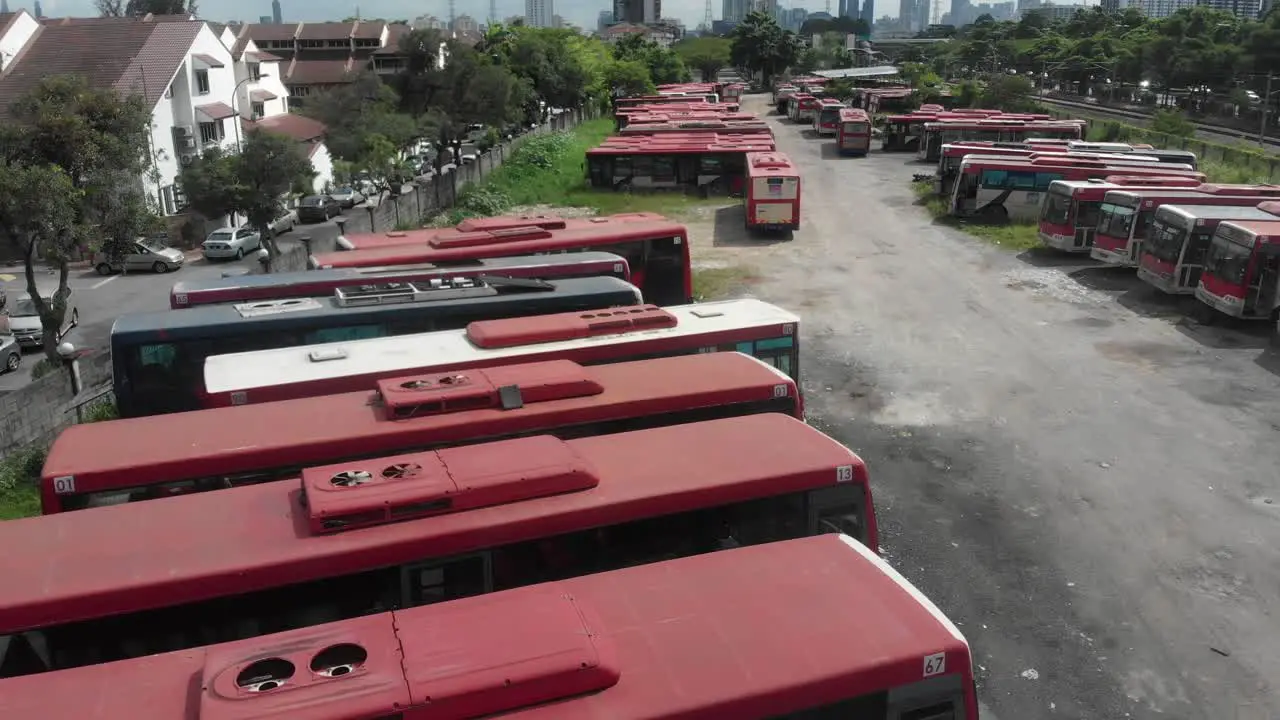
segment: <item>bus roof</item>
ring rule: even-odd
[[[591,335],[582,319],[583,313],[568,313],[474,324],[466,329],[211,356],[205,360],[204,383],[209,394],[236,392],[279,385],[347,377],[361,378],[390,377],[435,369],[441,370],[517,362],[523,357],[563,357],[576,348],[610,344],[623,345],[665,338],[688,337],[743,328],[798,324],[798,316],[760,300],[740,299],[662,308],[672,321],[666,326],[625,327],[610,335]],[[511,335],[510,341],[484,347],[490,335]],[[359,380],[357,389],[368,389],[369,381]]]
[[[793,177],[798,175],[798,169],[786,154],[775,152],[761,153],[751,153],[747,155],[747,176],[752,177]]]
[[[625,275],[627,259],[613,253],[592,251],[567,254],[515,256],[466,260],[445,265],[430,264],[348,268],[248,275],[177,281],[171,290],[171,306],[180,307],[254,298],[323,296],[332,293],[337,287],[392,282],[406,278],[451,277],[463,272],[470,276],[489,274],[504,276],[509,273],[539,277],[550,268],[575,268],[586,274],[603,274],[591,268],[621,269]]]
[[[1264,202],[1257,206],[1242,205],[1238,206],[1183,204],[1166,204],[1159,207],[1156,212],[1156,217],[1166,219],[1170,215],[1176,216],[1186,221],[1191,222],[1203,219],[1208,220],[1272,220],[1280,219],[1277,213],[1268,212],[1263,206],[1280,204]]]
[[[441,247],[453,247],[492,243],[529,241],[553,238],[563,233],[584,232],[597,234],[613,232],[621,226],[636,223],[666,223],[670,221],[662,215],[648,212],[638,212],[586,218],[565,218],[548,215],[525,215],[470,219],[453,227],[354,233],[340,235],[336,244],[343,249],[366,249],[377,246],[428,243]]]
[[[1164,204],[1182,202],[1182,204],[1215,204],[1219,203],[1228,205],[1245,204],[1240,200],[1251,198],[1261,202],[1264,196],[1250,194],[1246,195],[1219,195],[1199,191],[1199,186],[1195,189],[1168,188],[1162,187],[1134,188],[1108,191],[1104,199],[1106,203],[1135,208],[1156,203]]]
[[[543,676],[534,681],[539,691],[519,705],[485,705],[484,716],[531,720],[617,720],[685,716],[694,710],[709,718],[760,718],[920,682],[922,657],[947,653],[946,672],[969,684],[972,672],[968,643],[955,625],[902,575],[850,537],[832,534],[703,554],[223,644],[6,680],[0,715],[11,718],[75,718],[79,720],[219,720],[223,694],[215,689],[252,661],[284,655],[307,667],[313,655],[341,638],[366,650],[368,673],[326,678],[320,687],[300,678],[285,697],[268,694],[237,696],[234,702],[255,717],[273,720],[321,720],[335,717],[331,703],[314,703],[314,692],[341,693],[348,683],[360,688],[342,696],[368,698],[372,717],[388,708],[407,709],[424,696],[449,700],[448,690],[423,679],[440,677],[441,664],[452,661],[446,679],[473,678],[459,686],[474,691],[494,682],[485,670],[547,655],[546,648],[599,650],[591,677],[600,683],[584,688]],[[534,634],[526,623],[531,615],[551,621]],[[382,692],[370,692],[369,677],[387,679]],[[502,692],[480,697],[502,703]],[[585,644],[583,625],[593,631]],[[561,667],[538,664],[543,672]]]
[[[265,483],[212,492],[0,523],[0,541],[7,547],[37,547],[40,552],[12,558],[0,589],[0,633],[236,594],[393,565],[421,557],[427,547],[435,558],[627,521],[833,485],[851,473],[865,486],[865,465],[852,451],[789,415],[761,414],[563,441],[545,435],[304,469],[300,488],[286,483]],[[522,477],[522,484],[499,486],[519,494],[504,503],[463,509],[465,492],[455,496],[457,511],[320,535],[332,519],[421,502],[424,492],[444,484],[439,473],[458,486],[488,489],[498,477]],[[362,485],[334,498],[323,491],[340,472],[366,470],[378,478],[386,467],[406,461],[427,468],[420,483],[402,486],[403,497],[388,497],[385,484]],[[535,493],[554,484],[558,494]],[[311,488],[303,505],[302,488]]]
[[[1271,245],[1280,243],[1280,217],[1270,220],[1225,220],[1219,224],[1217,232],[1234,241],[1234,236],[1246,236],[1251,238],[1250,246]]]
[[[496,294],[485,296],[467,296],[465,289],[456,291],[451,287],[435,288],[428,284],[406,284],[414,289],[412,300],[382,304],[346,304],[337,297],[277,299],[230,305],[209,305],[195,308],[123,315],[114,322],[111,332],[112,340],[128,341],[136,337],[151,338],[162,332],[168,341],[240,335],[279,328],[282,321],[301,325],[338,317],[355,322],[374,321],[402,315],[413,307],[430,314],[473,316],[484,314],[484,307],[509,305],[517,298],[523,304],[562,303],[577,298],[596,307],[606,307],[639,300],[641,294],[632,284],[614,277],[596,276],[546,281],[542,289],[521,284],[506,286],[503,278],[490,278]],[[439,299],[431,295],[440,291]]]
[[[1076,196],[1097,194],[1099,197],[1112,190],[1153,187],[1167,187],[1191,189],[1202,186],[1196,178],[1184,176],[1129,176],[1118,174],[1099,178],[1092,178],[1081,180],[1055,180],[1049,184],[1048,192]]]
[[[494,234],[464,238],[437,236],[425,242],[415,240],[419,235],[407,232],[403,238],[405,244],[361,250],[333,252],[315,255],[313,262],[319,268],[331,268],[397,265],[415,263],[444,263],[480,258],[531,254],[566,248],[589,247],[593,245],[608,246],[630,242],[674,237],[682,242],[687,238],[686,226],[664,218],[659,220],[595,225],[577,229],[520,235]]]
[[[799,397],[793,381],[781,371],[753,357],[732,351],[668,357],[585,367],[566,359],[469,371],[473,387],[485,390],[488,404],[466,403],[459,410],[406,415],[404,403],[388,403],[372,382],[368,391],[76,425],[65,429],[52,444],[43,471],[44,486],[58,478],[73,478],[77,493],[90,493],[197,477],[243,474],[266,468],[299,466],[305,458],[322,458],[321,462],[396,452],[415,447],[477,441],[482,438],[592,424],[662,412],[676,412],[731,403],[766,401],[779,396]],[[496,387],[519,387],[523,404],[508,408],[498,401]],[[423,402],[440,402],[438,390],[423,396]],[[157,442],[163,437],[180,438],[181,442]]]
[[[775,149],[774,139],[771,133],[762,131],[733,134],[717,132],[681,134],[672,133],[656,136],[633,135],[617,136],[586,152],[587,157],[637,154],[669,154],[734,152],[741,153],[767,151]]]
[[[869,117],[866,111],[862,109],[845,107],[840,110],[840,120],[844,122],[868,121]]]

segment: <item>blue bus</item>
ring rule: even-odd
[[[483,276],[415,282],[339,287],[330,298],[290,298],[130,315],[117,319],[111,331],[114,390],[121,417],[135,417],[199,409],[198,392],[202,385],[204,361],[208,356],[457,329],[474,321],[636,305],[642,302],[641,292],[629,282],[607,276],[552,280]]]

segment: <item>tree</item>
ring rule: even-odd
[[[139,16],[148,14],[161,15],[193,15],[197,14],[196,0],[127,0],[123,14],[129,17]]]
[[[255,130],[249,132],[239,154],[231,157],[238,179],[238,208],[246,217],[249,224],[258,230],[268,251],[268,271],[279,254],[279,248],[269,225],[279,214],[282,198],[289,192],[305,192],[310,186],[315,174],[310,161],[303,153],[300,144],[291,138],[264,130]]]
[[[301,109],[302,113],[325,124],[325,144],[335,157],[350,162],[358,162],[369,135],[381,134],[402,148],[421,132],[412,117],[400,111],[401,101],[396,92],[371,71],[357,77],[351,82],[310,97]]]
[[[621,97],[636,95],[647,95],[656,91],[646,66],[638,61],[630,60],[613,60],[606,70],[606,80],[609,86]]]
[[[308,192],[315,173],[309,159],[303,154],[300,144],[288,137],[262,130],[249,131],[238,154],[227,154],[212,148],[182,170],[179,181],[191,207],[207,217],[215,218],[230,214],[244,214],[248,225],[258,230],[268,253],[268,270],[280,253],[269,224],[278,215],[282,199],[289,193],[303,194]]]
[[[729,65],[731,44],[728,39],[710,36],[704,36],[682,41],[675,46],[676,51],[684,61],[685,65],[699,71],[704,82],[710,82],[715,81],[720,70]]]
[[[42,344],[47,358],[57,363],[57,335],[65,320],[69,260],[100,243],[104,218],[112,235],[133,237],[146,228],[124,226],[144,219],[142,213],[125,212],[120,208],[137,205],[138,199],[126,200],[126,192],[137,192],[136,187],[120,188],[122,178],[132,178],[134,184],[147,166],[151,112],[140,97],[122,97],[111,89],[91,88],[83,79],[72,76],[53,76],[42,79],[32,90],[12,102],[7,120],[0,127],[0,160],[4,186],[0,191],[0,233],[23,257],[28,290],[45,329]],[[49,303],[38,294],[35,279],[35,262],[42,257],[58,269],[59,285]]]
[[[687,82],[691,76],[681,57],[671,49],[663,47],[639,34],[632,34],[621,39],[611,48],[615,59],[641,62],[648,67],[650,77],[655,84]]]
[[[101,17],[119,17],[124,14],[125,0],[95,0],[95,6]]]
[[[769,85],[775,75],[796,62],[800,52],[800,45],[794,33],[783,30],[771,16],[762,12],[751,12],[734,30],[731,36],[731,60],[734,66],[746,68],[753,73],[761,73],[764,85]]]

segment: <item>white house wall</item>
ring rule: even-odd
[[[321,193],[329,189],[333,182],[333,162],[332,157],[326,146],[322,143],[316,147],[310,158],[316,175],[313,184],[314,192]]]
[[[282,66],[280,62],[259,62],[259,69],[262,76],[258,81],[246,82],[239,88],[236,108],[244,118],[252,119],[252,103],[249,94],[254,90],[263,90],[275,95],[276,99],[264,102],[263,117],[270,117],[288,112],[288,91],[281,79]],[[259,50],[253,40],[248,40],[245,50],[245,54],[240,61],[236,63],[235,78],[237,84],[249,78],[249,65],[248,54]]]
[[[0,39],[0,70],[7,69],[10,63],[21,49],[25,46],[39,27],[39,23],[25,11],[19,11],[12,20],[8,29]]]

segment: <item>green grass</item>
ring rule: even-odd
[[[0,521],[32,516],[40,514],[40,502],[35,480],[39,477],[47,452],[45,448],[38,446],[30,446],[13,451],[0,461]]]
[[[912,183],[912,188],[918,199],[917,204],[925,208],[937,223],[958,229],[992,244],[1009,250],[1018,251],[1039,247],[1040,243],[1037,234],[1037,224],[1032,222],[1016,222],[1005,224],[988,224],[959,220],[950,216],[948,205],[945,199],[933,194],[932,180]]]
[[[745,266],[737,265],[720,268],[712,268],[694,269],[693,274],[693,292],[695,300],[702,301],[719,299],[731,296],[743,287],[759,279],[755,270]]]
[[[587,186],[585,176],[585,152],[615,132],[612,119],[602,118],[585,122],[570,131],[539,135],[527,139],[504,164],[479,183],[463,192],[456,207],[446,213],[448,224],[455,224],[468,217],[498,215],[515,206],[539,205],[590,208],[602,214],[649,211],[673,216],[705,206],[724,204],[724,199],[701,199],[673,193],[621,193],[595,190]]]

